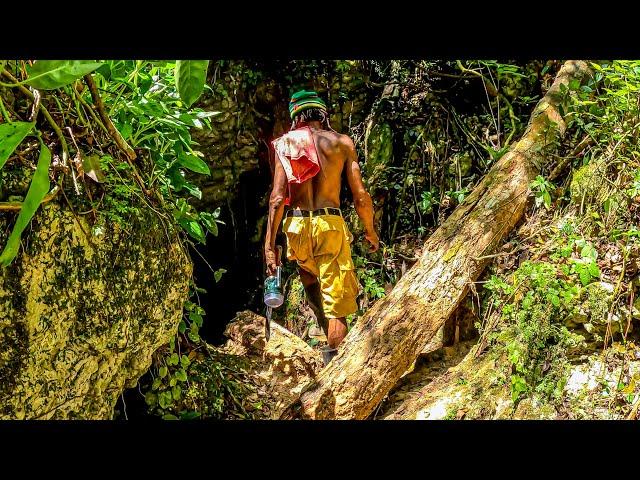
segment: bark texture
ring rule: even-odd
[[[526,205],[530,182],[547,162],[564,134],[566,126],[559,109],[563,101],[561,87],[574,79],[581,81],[591,72],[584,61],[567,61],[560,70],[552,86],[534,109],[523,137],[498,161],[475,189],[426,242],[420,259],[401,279],[388,295],[376,303],[351,331],[339,349],[339,354],[294,403],[283,413],[282,418],[335,419],[362,419],[367,417],[406,371],[466,295],[470,286],[482,272],[490,260],[487,256],[491,254],[522,217]]]

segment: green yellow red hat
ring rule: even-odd
[[[325,103],[318,95],[315,91],[308,91],[302,90],[293,94],[290,99],[289,105],[289,109],[291,120],[296,115],[307,109],[314,108],[320,109],[326,112],[327,108]]]

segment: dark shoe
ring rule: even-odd
[[[328,347],[322,347],[321,350],[325,367],[329,364],[332,359],[337,355],[337,349],[333,349]]]

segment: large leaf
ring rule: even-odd
[[[102,66],[104,62],[99,62],[83,60],[37,60],[32,67],[27,67],[28,78],[25,82],[37,89],[48,90],[62,87],[91,72]]]
[[[41,142],[41,148],[36,170],[31,182],[30,186],[15,224],[7,242],[0,256],[0,264],[5,267],[11,263],[17,254],[19,246],[21,234],[27,226],[49,190],[50,186],[49,177],[49,169],[51,161],[51,151]]]
[[[214,236],[218,236],[218,230],[217,223],[214,216],[210,213],[206,212],[200,212],[200,218],[205,226]]]
[[[182,227],[186,230],[189,235],[198,241],[204,244],[206,241],[204,232],[200,224],[196,221],[183,218],[178,221]]]
[[[179,158],[179,164],[185,168],[186,168],[197,173],[203,174],[210,175],[210,170],[206,162],[197,157],[193,155],[181,155]]]
[[[175,70],[175,79],[180,97],[188,109],[199,98],[204,88],[209,60],[177,60]]]
[[[0,124],[0,170],[17,147],[28,134],[34,126],[34,122],[15,122]]]

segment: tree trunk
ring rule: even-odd
[[[470,284],[476,280],[490,260],[487,256],[495,250],[523,215],[529,191],[529,184],[547,163],[564,134],[566,126],[558,107],[564,100],[559,88],[574,79],[582,81],[590,71],[584,61],[567,61],[560,70],[552,86],[535,108],[523,137],[495,164],[476,188],[426,242],[421,258],[400,280],[390,293],[375,304],[350,332],[339,349],[339,353],[296,402],[283,413],[282,418],[339,419],[362,419],[368,416],[408,368],[466,295]]]

